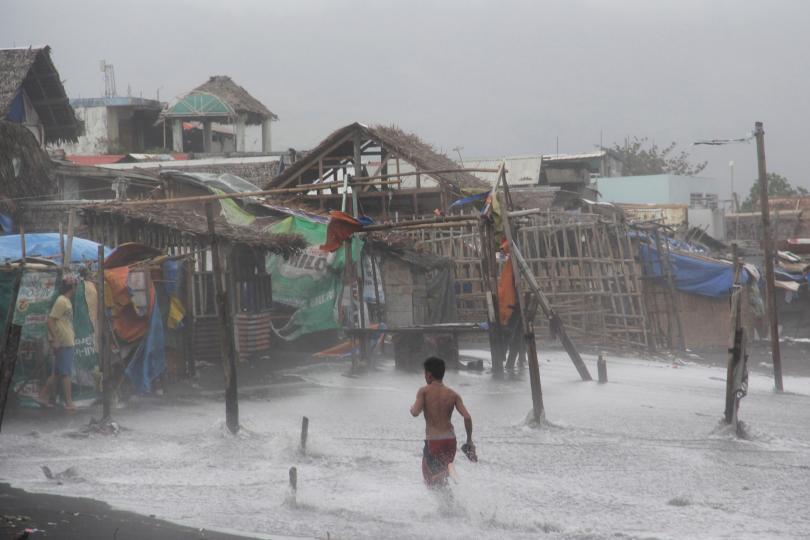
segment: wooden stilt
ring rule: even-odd
[[[545,414],[543,400],[538,358],[533,324],[527,316],[527,307],[523,297],[521,271],[513,272],[520,311],[521,323],[527,347],[534,419],[537,423],[543,420]],[[513,237],[513,232],[508,216],[508,211],[511,207],[506,203],[510,199],[508,195],[502,196],[496,192],[495,196],[500,198],[503,228],[510,247],[510,251],[516,247]],[[499,181],[503,182],[505,191],[509,189],[506,183],[504,165],[500,166]]]

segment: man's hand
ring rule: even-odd
[[[424,399],[425,392],[425,388],[423,387],[418,390],[416,398],[414,403],[410,409],[410,412],[414,418],[423,412],[425,397]]]

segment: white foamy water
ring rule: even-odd
[[[807,536],[810,524],[810,378],[785,378],[786,394],[773,394],[771,379],[753,373],[740,415],[748,427],[749,440],[740,440],[717,428],[724,405],[724,369],[631,359],[608,359],[609,384],[583,383],[563,352],[541,353],[543,388],[549,424],[535,430],[524,425],[531,403],[527,373],[514,380],[496,381],[482,373],[448,372],[445,382],[460,392],[473,415],[480,462],[472,465],[459,453],[452,501],[425,489],[420,470],[423,420],[410,418],[409,410],[422,376],[397,372],[386,362],[379,371],[357,378],[345,377],[346,364],[309,366],[295,370],[307,383],[272,386],[268,392],[245,395],[239,403],[243,430],[234,438],[223,428],[224,404],[209,399],[180,404],[153,404],[116,411],[116,419],[127,429],[116,437],[68,438],[64,434],[85,424],[86,417],[10,420],[0,435],[0,478],[27,490],[96,498],[119,507],[198,527],[219,528],[266,535],[344,538],[783,538]],[[85,481],[56,485],[45,480],[40,465],[59,471],[73,465]],[[286,503],[289,466],[298,468],[297,505]],[[308,454],[301,456],[298,445],[301,415],[310,417]],[[587,357],[590,370],[595,374],[595,358]],[[456,430],[461,438],[464,425],[456,420]],[[486,353],[464,351],[474,357]]]

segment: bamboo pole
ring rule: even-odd
[[[228,193],[187,197],[159,199],[146,199],[122,201],[115,204],[123,206],[134,206],[156,204],[168,204],[190,202],[200,202],[234,198],[255,197],[278,194],[305,193],[311,191],[322,191],[332,189],[335,187],[332,182],[323,184],[312,184],[304,186],[288,188],[280,188],[248,192]],[[347,187],[377,186],[395,184],[401,184],[400,180],[389,180],[391,181],[369,182],[354,182],[343,185],[344,189]],[[94,202],[82,206],[93,206]]]
[[[355,180],[362,181],[384,179],[392,177],[396,177],[415,176],[420,177],[424,175],[443,174],[470,172],[475,172],[498,173],[500,169],[484,168],[456,168],[454,169],[426,170],[422,170],[407,172],[400,172],[362,177],[355,177]]]
[[[471,222],[477,222],[480,218],[467,215],[458,215],[456,216],[444,216],[438,217],[417,219],[408,221],[401,221],[393,223],[380,224],[363,227],[362,232],[370,232],[395,229],[415,228],[433,224],[443,224],[448,223],[461,224]]]

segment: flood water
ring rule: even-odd
[[[810,530],[810,378],[785,378],[786,394],[773,394],[771,379],[753,373],[740,415],[748,426],[749,440],[740,440],[717,428],[724,402],[724,370],[691,364],[683,365],[629,358],[608,360],[609,384],[583,383],[563,352],[541,353],[541,370],[548,425],[533,429],[524,422],[531,405],[527,372],[512,380],[497,381],[482,372],[448,372],[444,382],[460,392],[473,416],[480,463],[474,464],[457,454],[457,478],[450,497],[426,490],[420,468],[424,423],[408,414],[422,375],[395,372],[391,361],[383,361],[378,371],[356,378],[346,377],[346,363],[320,364],[291,370],[301,381],[250,389],[250,381],[241,381],[241,433],[233,438],[224,428],[224,404],[210,397],[182,402],[146,400],[115,412],[115,418],[125,429],[116,437],[97,435],[79,439],[67,435],[87,423],[88,415],[11,418],[0,436],[0,478],[26,490],[95,498],[122,508],[197,527],[237,530],[247,534],[333,538],[744,538],[800,537]],[[58,485],[45,479],[39,468],[46,464],[56,472],[74,466],[81,478]],[[299,453],[299,426],[303,415],[311,418],[307,454]],[[298,468],[299,488],[295,504],[288,498],[288,467]],[[456,418],[456,433],[463,439],[463,424]],[[595,358],[585,357],[595,375]],[[487,356],[483,351],[465,351],[472,356]]]

